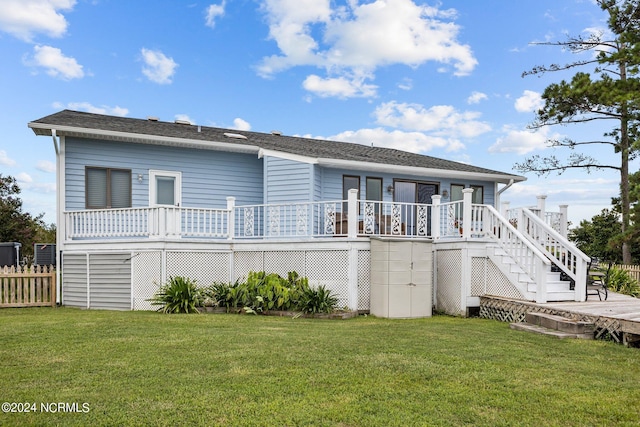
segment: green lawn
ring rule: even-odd
[[[388,320],[365,317],[349,320],[319,320],[224,314],[166,315],[150,312],[117,312],[47,309],[0,309],[0,401],[37,403],[37,413],[0,413],[0,425],[168,425],[361,426],[467,425],[472,426],[586,426],[637,425],[640,421],[640,350],[600,341],[560,340],[508,329],[508,324],[480,319],[464,319],[441,316],[417,320]],[[39,404],[54,402],[87,404],[88,413],[43,413]]]

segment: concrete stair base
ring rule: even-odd
[[[569,338],[578,339],[594,339],[595,326],[591,323],[573,320],[560,316],[542,313],[527,313],[525,316],[525,322],[521,323],[513,323],[510,325],[511,329],[532,332],[552,336],[561,339]]]

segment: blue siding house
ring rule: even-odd
[[[371,240],[381,240],[386,252],[390,241],[403,253],[419,244],[429,246],[417,252],[432,254],[420,271],[429,276],[429,311],[432,304],[455,314],[463,314],[487,292],[533,300],[582,298],[564,282],[555,289],[540,282],[541,270],[550,264],[547,253],[543,253],[531,243],[519,243],[516,260],[529,277],[523,282],[501,267],[491,248],[512,249],[516,244],[505,239],[516,234],[520,242],[538,238],[522,235],[500,211],[500,194],[512,185],[525,179],[521,176],[399,150],[348,143],[192,125],[188,123],[117,117],[65,110],[28,123],[35,134],[51,137],[57,157],[57,216],[61,303],[72,306],[115,309],[150,309],[148,299],[169,276],[189,275],[205,286],[215,281],[234,281],[252,270],[268,270],[284,274],[293,269],[339,294],[342,303],[352,309],[371,310],[373,277]],[[452,282],[438,263],[457,252],[461,269],[472,269],[473,252],[501,278],[505,289],[488,289],[486,278],[465,276]],[[546,223],[539,211],[531,217],[521,214],[518,227],[526,221]],[[554,240],[562,239],[562,232],[549,230]],[[577,275],[574,263],[562,269]],[[385,300],[382,305],[388,308],[396,303]]]

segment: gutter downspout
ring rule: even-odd
[[[502,188],[497,191],[496,196],[496,202],[495,200],[496,208],[499,210],[501,200],[501,194],[511,187],[515,182],[515,180],[514,179],[510,179],[509,183],[507,184]]]
[[[62,205],[60,200],[61,170],[61,164],[59,140],[55,129],[51,130],[56,159],[56,255],[56,305],[62,305],[62,297],[61,292],[62,288],[61,277],[61,252],[63,248],[61,232],[63,232],[60,227],[62,216],[60,209]]]

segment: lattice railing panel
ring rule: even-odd
[[[369,310],[370,308],[370,251],[358,251],[358,310]]]
[[[346,250],[321,250],[317,251],[308,251],[306,254],[306,263],[307,267],[306,276],[308,277],[310,285],[323,285],[328,289],[332,291],[338,296],[339,300],[338,306],[341,308],[348,305],[349,299],[349,288],[348,284],[349,276],[349,252]]]
[[[159,251],[151,252],[134,252],[132,258],[132,280],[133,310],[155,310],[158,306],[152,306],[148,299],[152,298],[161,285],[162,263],[162,253]]]
[[[443,250],[438,252],[437,257],[437,291],[436,293],[437,309],[446,313],[454,315],[458,315],[462,313],[461,288],[462,255],[460,250]]]
[[[230,275],[230,259],[231,253],[227,252],[172,252],[168,251],[166,254],[166,272],[167,280],[172,276],[184,276],[196,281],[197,285],[201,287],[205,287],[210,285],[215,282],[228,282]]]

